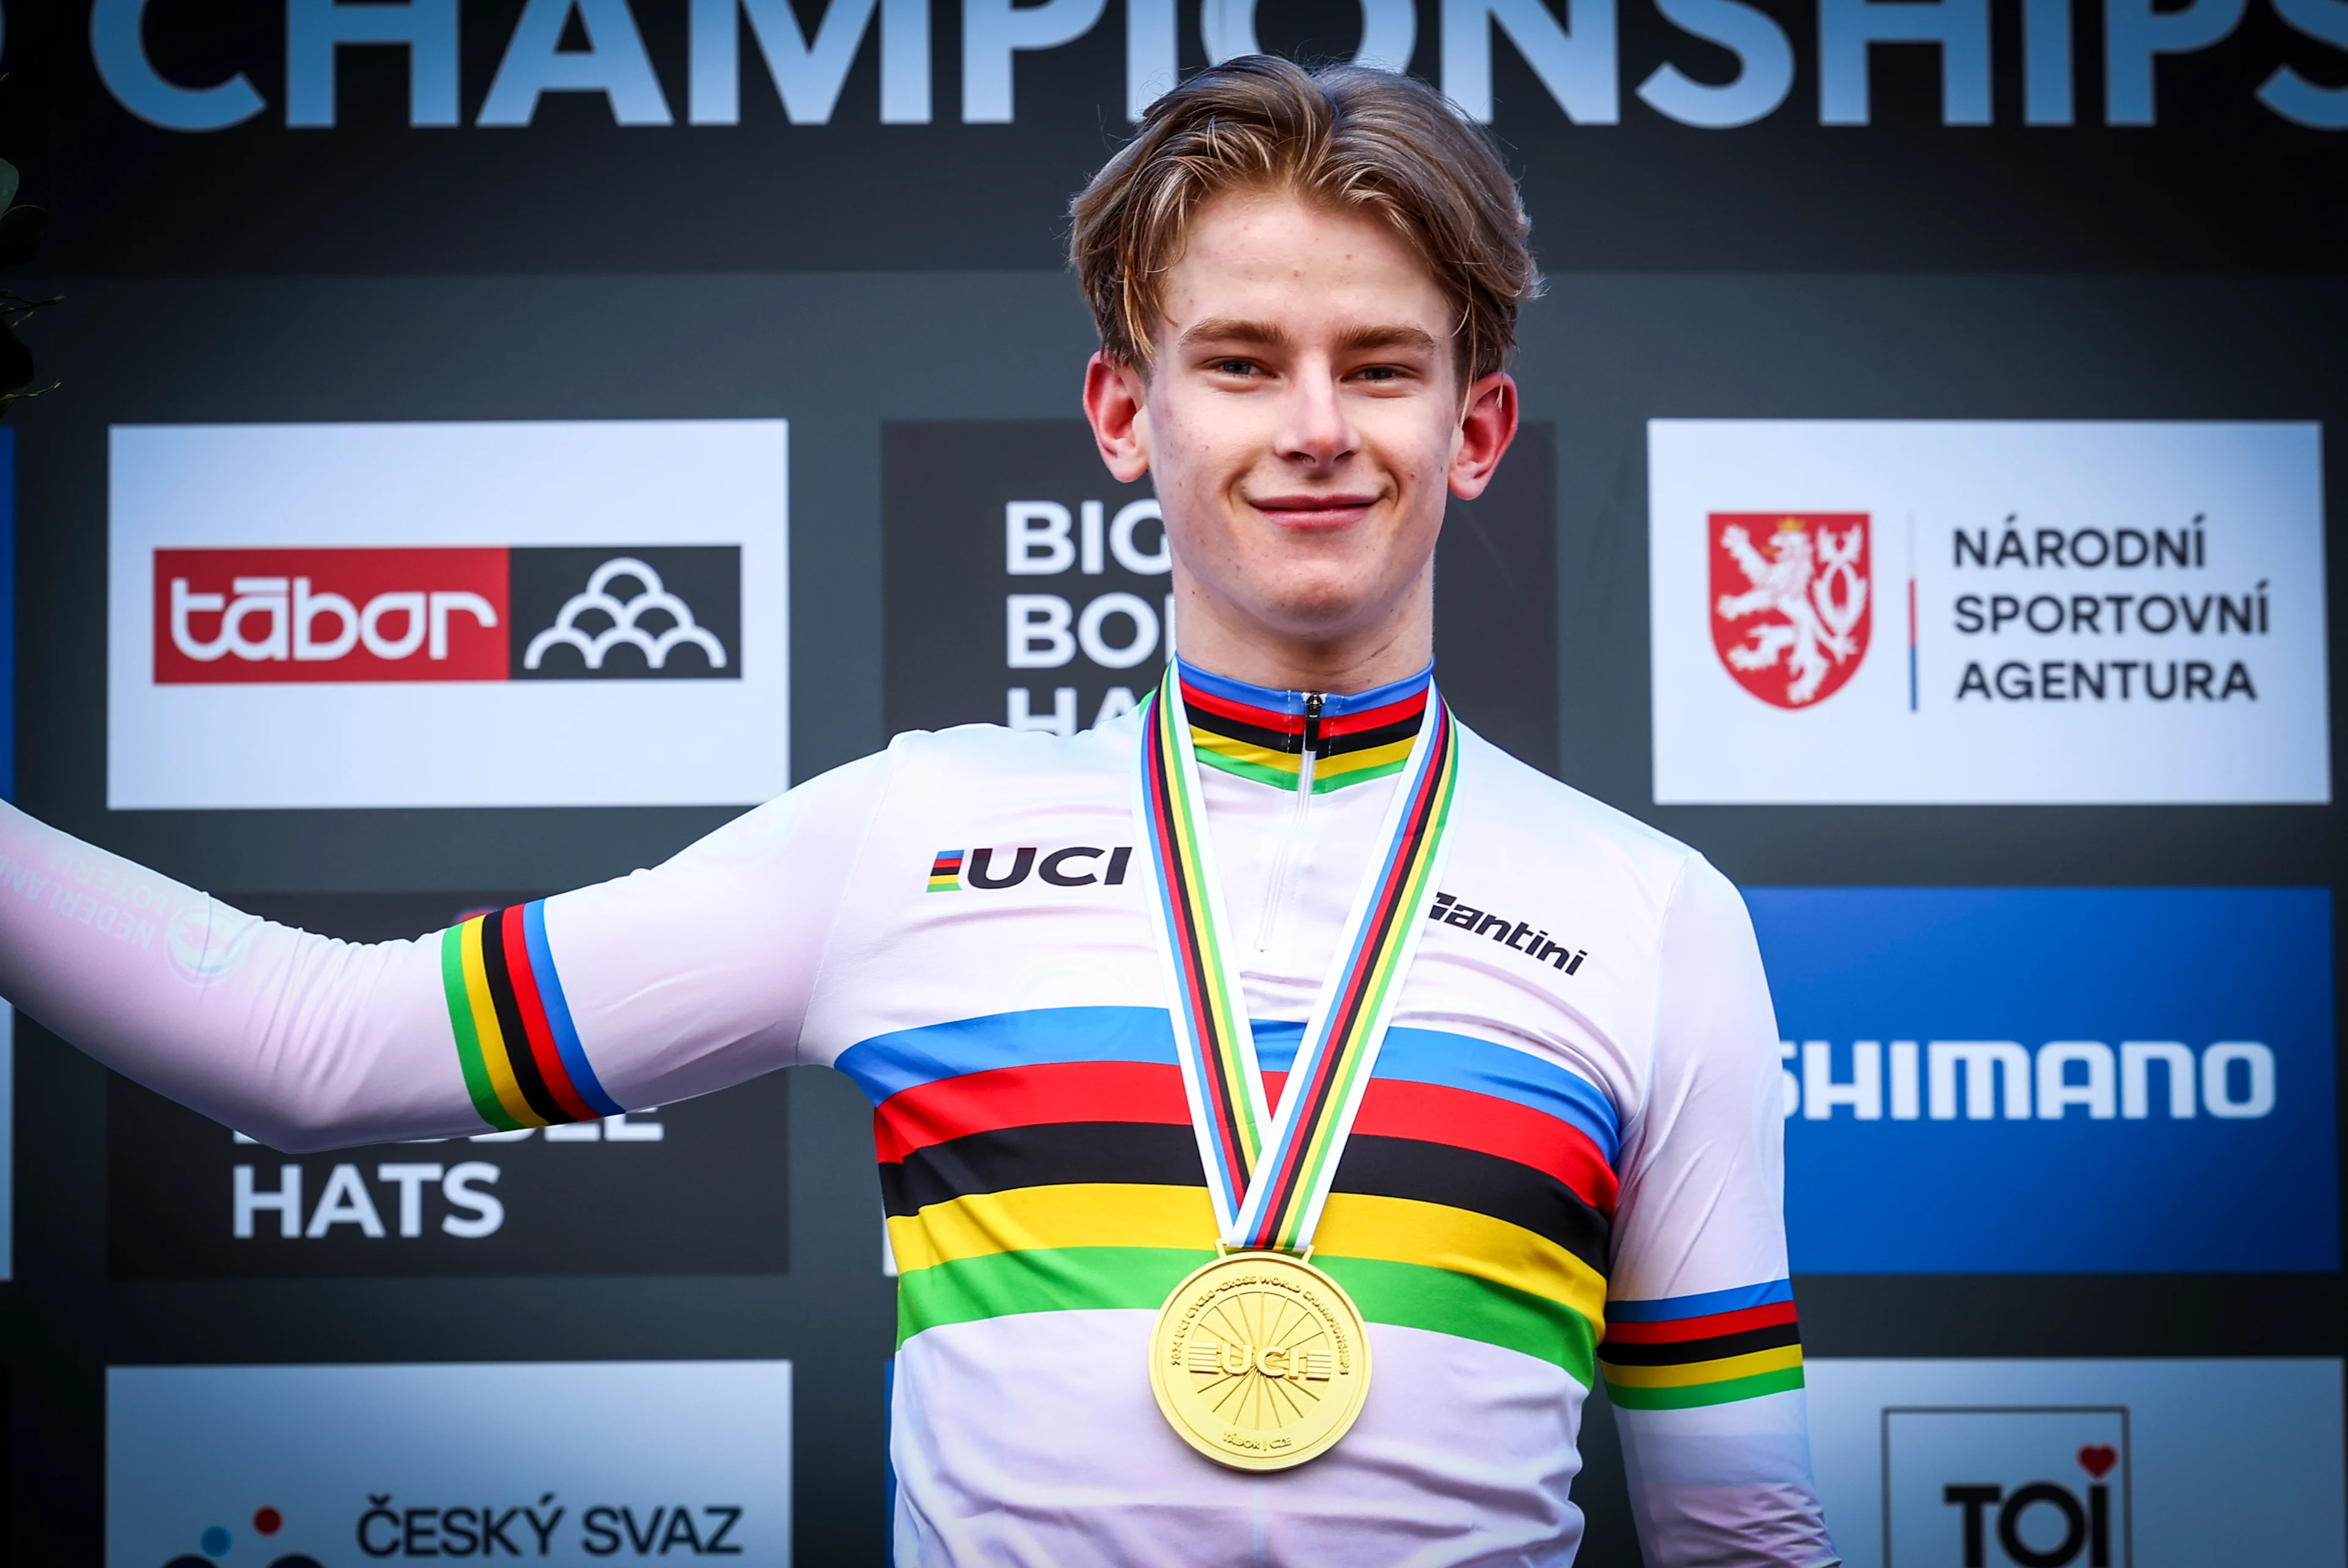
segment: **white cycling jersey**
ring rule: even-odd
[[[979,727],[911,735],[748,814],[654,870],[489,915],[423,940],[357,947],[269,925],[0,807],[0,994],[121,1071],[282,1149],[295,1150],[578,1120],[708,1091],[785,1064],[837,1066],[872,1098],[888,1225],[901,1276],[893,1432],[901,1564],[1565,1564],[1582,1531],[1570,1497],[1583,1399],[1602,1375],[1617,1409],[1647,1559],[1657,1565],[1832,1563],[1811,1482],[1780,1207],[1781,1088],[1775,1022],[1747,917],[1733,887],[1693,852],[1465,735],[1440,892],[1315,1236],[1313,1261],[1346,1287],[1368,1321],[1376,1373],[1358,1424],[1323,1458],[1273,1475],[1228,1471],[1189,1449],[1157,1412],[1144,1359],[1154,1312],[1174,1284],[1211,1255],[1217,1234],[1177,1061],[1132,809],[1138,721],[1129,716],[1071,738]],[[1255,1039],[1275,1099],[1426,702],[1426,677],[1315,704],[1184,668],[1185,693]]]

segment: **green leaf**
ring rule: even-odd
[[[4,210],[13,202],[20,184],[20,174],[13,165],[0,159],[0,210]]]
[[[32,260],[49,218],[47,212],[37,206],[19,205],[0,212],[0,268],[22,265]]]
[[[30,350],[4,324],[0,324],[0,394],[21,393],[31,384],[36,374],[34,359]]]

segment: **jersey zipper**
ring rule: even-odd
[[[1260,917],[1257,953],[1268,953],[1284,906],[1297,845],[1303,835],[1313,794],[1316,753],[1325,695],[1315,692],[1305,694],[1303,748],[1288,825],[1282,834],[1266,888],[1265,902]]]

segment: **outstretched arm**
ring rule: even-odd
[[[1782,1214],[1782,1092],[1775,1020],[1749,919],[1735,889],[1707,863],[1692,858],[1667,908],[1656,1015],[1655,1071],[1648,1100],[1625,1141],[1607,1330],[1599,1356],[1624,1447],[1632,1502],[1648,1563],[1664,1568],[1821,1568],[1837,1561],[1818,1509],[1808,1458],[1800,1342],[1789,1284]]]
[[[833,772],[738,819],[655,869],[492,915],[421,939],[361,946],[263,921],[0,804],[0,996],[115,1070],[274,1147],[295,1151],[572,1121],[706,1092],[795,1061],[799,1024],[820,968],[824,942],[889,767],[885,753]]]

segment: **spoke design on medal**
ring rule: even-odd
[[[1300,1358],[1305,1354],[1304,1348],[1318,1340],[1325,1340],[1329,1337],[1324,1327],[1316,1327],[1313,1333],[1288,1348],[1291,1367],[1295,1369],[1305,1365]],[[1316,1406],[1323,1402],[1323,1396],[1310,1387],[1301,1371],[1292,1371],[1289,1391],[1310,1399]]]
[[[1219,1302],[1214,1314],[1223,1323],[1223,1329],[1218,1333],[1218,1338],[1225,1344],[1241,1346],[1248,1344],[1246,1328],[1243,1322],[1234,1325],[1230,1315],[1232,1302]]]
[[[1237,1382],[1241,1375],[1219,1369],[1213,1372],[1203,1374],[1210,1379],[1207,1384],[1194,1386],[1202,1397],[1225,1384]]]
[[[1243,1326],[1234,1332],[1230,1309],[1234,1304],[1227,1300],[1217,1304],[1210,1317],[1220,1321],[1220,1328],[1202,1318],[1200,1330],[1215,1337],[1218,1378],[1198,1389],[1211,1409],[1220,1414],[1234,1397],[1244,1393],[1251,1366],[1236,1374],[1229,1371],[1228,1348],[1233,1347],[1244,1348],[1247,1343]]]
[[[1298,1402],[1300,1395],[1315,1406],[1321,1403],[1320,1396],[1310,1389],[1303,1381],[1305,1364],[1302,1358],[1304,1347],[1326,1336],[1313,1313],[1301,1303],[1284,1303],[1280,1335],[1273,1340],[1285,1353],[1288,1375],[1280,1384],[1278,1392],[1289,1404],[1294,1419],[1310,1413],[1310,1408]],[[1294,1341],[1288,1337],[1292,1327],[1311,1327],[1312,1332]],[[1292,1326],[1287,1309],[1293,1309],[1297,1319]]]
[[[1328,1341],[1326,1328],[1307,1304],[1274,1290],[1258,1289],[1236,1292],[1215,1303],[1194,1326],[1193,1343],[1208,1349],[1206,1366],[1185,1361],[1193,1393],[1216,1413],[1259,1430],[1283,1429],[1312,1415],[1324,1401],[1323,1394],[1308,1386],[1313,1366],[1309,1347]],[[1276,1351],[1283,1359],[1279,1371],[1267,1366],[1262,1357]],[[1236,1350],[1245,1363],[1237,1372],[1231,1369],[1231,1356]]]
[[[1250,1361],[1249,1375],[1245,1378],[1246,1391],[1245,1403],[1251,1414],[1251,1426],[1260,1430],[1264,1427],[1265,1383],[1258,1358],[1262,1345],[1262,1303],[1261,1292],[1249,1292],[1241,1298],[1241,1315],[1248,1323],[1249,1333],[1245,1343]]]
[[[1291,1310],[1303,1311],[1293,1302],[1276,1301],[1277,1316],[1270,1319],[1275,1327],[1266,1333],[1262,1341],[1265,1346],[1285,1348],[1285,1336],[1289,1328]]]
[[[1286,1379],[1278,1379],[1266,1376],[1263,1380],[1268,1396],[1278,1400],[1287,1407],[1287,1418],[1279,1424],[1285,1425],[1300,1418],[1304,1412],[1295,1402],[1289,1389],[1285,1385]]]

